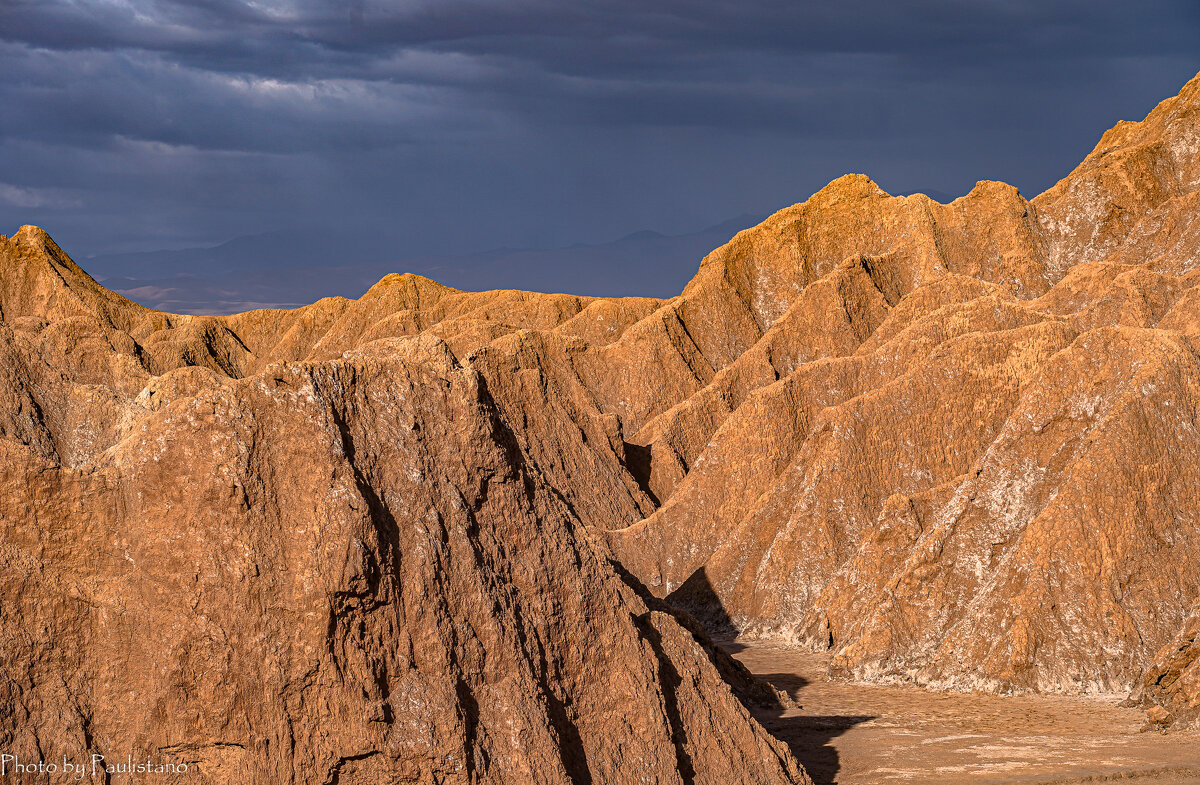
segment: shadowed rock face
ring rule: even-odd
[[[833,648],[839,673],[952,687],[1083,692],[1143,686],[1141,701],[1195,707],[1190,610],[1200,598],[1200,429],[1200,228],[1200,77],[1142,121],[1113,128],[1075,172],[1035,200],[988,181],[951,204],[887,195],[863,175],[848,175],[711,252],[686,290],[673,299],[603,299],[509,291],[463,293],[413,275],[388,275],[356,302],[333,297],[302,308],[203,318],[151,311],[99,287],[38,228],[0,241],[0,499],[4,706],[0,730],[24,756],[155,751],[189,761],[208,782],[805,782],[791,755],[751,720],[729,686],[746,698],[750,682],[651,594],[666,595],[723,628]]]

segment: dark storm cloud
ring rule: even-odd
[[[1113,120],[1138,117],[1200,69],[1200,5],[1189,0],[1138,3],[1055,1],[794,2],[447,0],[355,1],[0,0],[0,221],[43,223],[80,255],[116,248],[220,241],[239,233],[322,224],[374,237],[396,253],[601,239],[645,227],[678,231],[795,202],[845,170],[867,171],[890,190],[962,190],[983,176],[1009,179],[1027,191],[1040,190],[1065,173]]]

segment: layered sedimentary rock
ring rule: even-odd
[[[357,301],[331,297],[303,308],[203,318],[150,311],[99,287],[40,230],[27,227],[0,242],[0,430],[5,706],[0,728],[20,751],[158,751],[190,759],[209,781],[324,782],[802,782],[790,754],[761,731],[738,702],[752,686],[649,590],[723,631],[775,636],[833,650],[836,673],[960,688],[1105,692],[1138,686],[1135,699],[1185,720],[1196,705],[1194,613],[1200,594],[1200,358],[1200,77],[1140,122],[1117,125],[1059,185],[1030,201],[1010,186],[987,181],[951,204],[886,194],[865,176],[850,174],[713,251],[678,298],[615,300],[510,291],[463,293],[413,275],[387,276]]]

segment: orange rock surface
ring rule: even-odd
[[[963,689],[1089,692],[1129,690],[1181,630],[1200,593],[1199,436],[1200,237],[1193,222],[1200,188],[1200,77],[1139,122],[1110,130],[1078,169],[1031,202],[1006,185],[985,182],[948,206],[917,196],[890,198],[862,176],[845,177],[711,254],[687,292],[718,276],[736,286],[764,331],[760,342],[714,374],[709,385],[642,427],[633,440],[647,442],[666,498],[653,516],[607,535],[623,564],[648,585],[715,625],[834,650],[834,673]]]
[[[358,302],[324,301],[296,312],[255,313],[220,319],[158,314],[119,298],[92,281],[40,230],[28,227],[1,241],[0,551],[0,733],[5,753],[27,761],[170,761],[189,770],[135,781],[226,783],[808,783],[788,749],[754,722],[742,702],[775,696],[709,643],[703,632],[626,578],[581,524],[581,516],[636,518],[651,502],[621,467],[617,420],[553,399],[535,373],[521,370],[493,393],[483,370],[504,374],[517,359],[499,351],[460,363],[450,346],[471,346],[563,325],[592,304],[579,298],[503,293],[470,297],[410,276],[387,278]],[[597,306],[607,325],[586,324],[597,343],[653,305],[636,301]],[[575,476],[612,486],[605,495],[559,490],[553,481]],[[566,328],[552,347],[577,345]]]

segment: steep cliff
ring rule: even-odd
[[[453,294],[422,279],[383,283],[390,304],[323,302],[297,313],[244,315],[228,320],[156,314],[107,293],[74,266],[44,233],[28,227],[0,243],[5,295],[0,340],[5,396],[0,401],[0,630],[0,730],[6,753],[27,761],[149,760],[189,766],[167,781],[226,783],[807,783],[789,751],[752,720],[741,700],[772,695],[620,571],[582,525],[571,499],[546,479],[574,474],[612,483],[615,449],[585,446],[613,426],[567,407],[553,408],[532,382],[493,393],[482,373],[457,361],[445,340],[430,333],[368,341],[346,353],[326,351],[314,334],[363,336],[370,321],[346,322],[358,310],[382,320]],[[590,513],[635,515],[645,497],[633,482],[625,498],[609,492]],[[259,353],[270,342],[307,346],[330,359],[266,361]],[[544,314],[512,319],[557,324],[580,310],[579,302],[545,298]],[[517,435],[509,419],[524,408],[542,422]],[[506,298],[487,298],[499,323]]]

